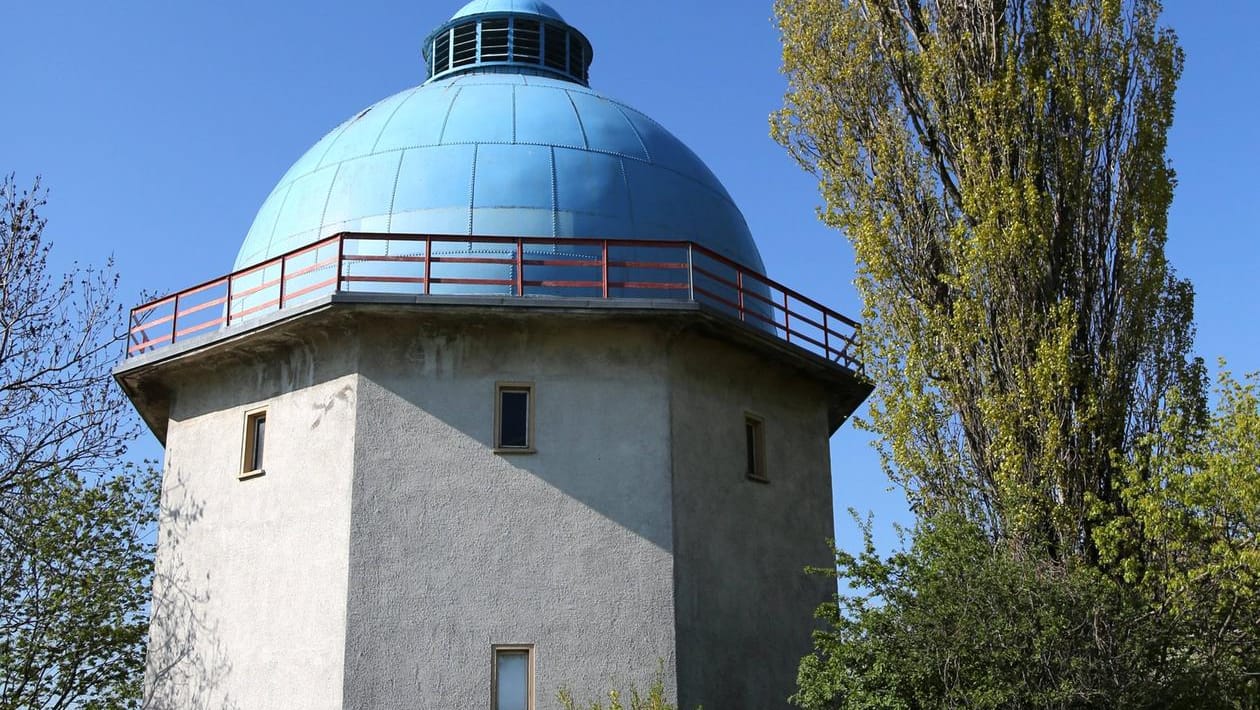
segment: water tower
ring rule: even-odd
[[[588,87],[592,44],[547,4],[531,0],[475,0],[424,40],[427,81],[354,114],[301,157],[264,201],[229,274],[134,309],[129,351],[116,376],[167,451],[146,690],[155,708],[554,708],[559,686],[593,698],[616,683],[646,685],[659,668],[683,705],[722,710],[786,707],[799,658],[810,650],[811,611],[832,592],[832,582],[803,575],[804,566],[827,564],[833,526],[828,438],[871,391],[853,354],[857,323],[768,278],[743,217],[719,181],[688,148],[647,116]]]

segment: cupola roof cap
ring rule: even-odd
[[[550,5],[540,0],[472,0],[452,16],[451,20],[456,20],[477,15],[488,14],[505,14],[536,15],[564,23],[564,18]]]

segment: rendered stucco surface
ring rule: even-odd
[[[675,642],[672,579],[668,404],[661,335],[653,330],[561,321],[493,324],[480,328],[431,326],[385,327],[364,332],[356,446],[345,698],[349,708],[473,708],[487,705],[493,644],[532,643],[537,648],[537,708],[555,708],[555,693],[563,683],[580,696],[596,697],[615,679],[645,686],[661,659],[672,691]],[[536,455],[497,455],[491,452],[495,381],[529,381],[535,384]]]
[[[673,486],[680,707],[773,709],[789,707],[785,699],[794,691],[798,660],[810,651],[814,609],[834,592],[834,581],[804,574],[805,566],[828,566],[833,560],[826,541],[834,537],[826,409],[823,388],[774,362],[706,338],[692,337],[677,341],[670,362]],[[744,442],[745,411],[763,417],[769,484],[747,479]]]
[[[233,340],[168,366],[164,376],[172,400],[148,688],[157,708],[476,708],[488,705],[493,644],[534,644],[537,710],[554,710],[560,685],[593,699],[613,686],[646,686],[661,661],[668,689],[688,708],[785,708],[799,658],[808,651],[813,609],[831,591],[827,580],[804,576],[803,566],[829,563],[826,539],[832,535],[826,387],[770,354],[699,333],[688,316],[506,311],[424,311],[390,306]],[[537,453],[505,456],[491,451],[495,382],[534,383]],[[268,406],[266,476],[237,481],[245,411]],[[769,485],[744,478],[744,412],[765,419]]]
[[[348,372],[345,348],[324,341],[297,347],[279,358],[263,357],[190,373],[178,387],[168,432],[146,687],[148,706],[160,709],[219,708],[340,708],[341,702],[351,476],[357,375]],[[245,412],[259,405],[268,406],[263,477],[238,481]]]

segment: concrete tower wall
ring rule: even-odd
[[[825,541],[834,536],[825,391],[818,383],[753,352],[711,339],[692,336],[677,340],[671,360],[672,449],[680,708],[787,708],[786,698],[794,691],[798,660],[809,652],[813,610],[834,592],[834,581],[804,574],[805,566],[830,566],[833,557]],[[767,483],[751,480],[746,476],[745,412],[763,419]]]
[[[805,565],[828,565],[832,531],[827,387],[767,351],[715,336],[691,315],[368,307],[361,310],[331,310],[254,335],[252,339],[166,366],[171,404],[148,682],[154,708],[435,708],[477,708],[489,702],[494,644],[527,644],[535,647],[537,710],[553,710],[562,684],[581,697],[596,698],[613,686],[647,686],[661,661],[667,688],[687,708],[781,708],[792,691],[797,660],[808,651],[813,609],[832,591],[828,580],[803,575]],[[492,450],[496,382],[533,384],[535,453],[505,454]],[[266,475],[239,481],[245,413],[267,406]],[[746,478],[745,413],[764,420],[767,484]]]
[[[355,406],[358,377],[352,371],[353,350],[326,340],[307,343],[283,353],[261,352],[249,360],[232,359],[184,373],[176,386],[168,430],[146,691],[151,708],[248,708],[287,707],[312,709],[341,707]],[[245,412],[259,405],[268,406],[264,476],[240,481]]]
[[[493,644],[526,643],[536,646],[537,708],[554,708],[557,688],[567,684],[578,696],[597,697],[614,681],[646,685],[660,660],[673,693],[675,639],[674,634],[669,402],[664,332],[660,328],[606,320],[465,318],[444,323],[411,319],[384,322],[363,330],[351,540],[345,695],[347,708],[446,710],[488,706]],[[537,454],[504,455],[492,453],[495,387],[500,380],[534,383]]]

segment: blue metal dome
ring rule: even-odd
[[[342,231],[532,237],[588,237],[694,241],[763,274],[764,266],[741,213],[716,177],[690,149],[650,118],[581,84],[579,78],[554,67],[548,75],[545,44],[534,47],[532,58],[517,54],[497,67],[459,67],[365,109],[329,133],[291,167],[261,207],[235,261],[239,270]],[[466,18],[506,12],[514,22],[524,16],[547,18],[545,34],[566,31],[568,41],[585,40],[544,3],[533,0],[473,0],[443,27],[456,28]],[[482,50],[481,25],[477,24],[477,49]],[[510,40],[523,41],[515,28]]]

